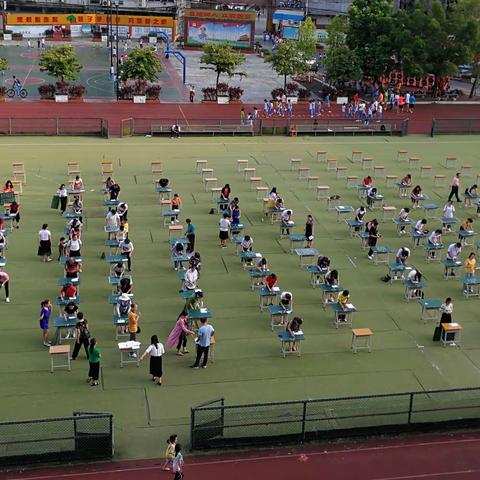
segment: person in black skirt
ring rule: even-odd
[[[162,362],[162,356],[165,352],[164,347],[158,340],[157,335],[151,335],[151,343],[140,358],[141,362],[148,353],[150,356],[150,366],[149,370],[152,377],[152,381],[158,384],[158,385],[162,385],[162,377],[163,373]]]
[[[51,233],[48,229],[48,224],[43,224],[41,229],[38,234],[39,239],[38,256],[42,256],[44,262],[48,262],[52,261],[51,254],[52,256],[51,247]]]
[[[309,214],[307,216],[304,235],[306,239],[306,248],[311,248],[314,237],[313,234],[313,225],[314,219],[313,221],[313,216]]]
[[[58,189],[56,193],[56,194],[59,198],[60,202],[60,206],[61,214],[62,214],[66,211],[68,200],[68,193],[65,184],[61,184]]]
[[[433,341],[439,341],[441,337],[442,331],[442,323],[452,323],[453,303],[451,297],[447,297],[443,303],[440,308],[441,312],[441,316],[439,324],[434,330]],[[446,340],[451,340],[455,333],[447,333]]]

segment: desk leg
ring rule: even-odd
[[[68,371],[71,371],[71,359],[70,352],[65,355],[67,355],[67,359]]]
[[[53,355],[50,355],[51,364],[50,371],[53,375],[54,368]]]
[[[123,353],[124,352],[120,351],[120,368],[123,368]]]

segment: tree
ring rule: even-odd
[[[245,55],[237,52],[226,43],[220,44],[209,44],[204,46],[204,52],[200,58],[200,62],[209,66],[199,67],[202,69],[213,70],[216,74],[215,88],[217,91],[220,75],[225,74],[230,77],[237,76],[243,77],[248,75],[244,72],[240,72],[236,71],[237,67],[245,63],[246,59]]]
[[[120,79],[124,82],[131,80],[136,80],[153,82],[158,79],[158,75],[163,69],[163,65],[153,48],[144,48],[142,49],[137,47],[131,51],[126,61],[122,64],[120,72]]]
[[[360,63],[360,66],[365,75],[370,76],[377,79],[391,70],[392,63],[393,47],[391,39],[391,35],[393,19],[392,14],[392,2],[388,0],[355,0],[349,8],[348,17],[347,45],[355,51]]]
[[[2,57],[0,57],[0,72],[4,72],[9,70],[10,69],[9,64],[6,58]]]
[[[47,72],[48,75],[56,78],[63,82],[69,80],[73,81],[77,79],[78,73],[82,68],[78,61],[73,48],[71,45],[63,45],[61,46],[52,48],[42,53],[39,61],[40,71]]]
[[[317,38],[316,27],[311,17],[307,17],[301,24],[298,30],[298,36],[297,45],[298,49],[302,54],[305,61],[311,61],[315,59],[317,50]]]
[[[271,63],[274,71],[279,75],[284,76],[284,89],[286,89],[287,77],[288,75],[292,75],[300,72],[305,69],[305,64],[297,45],[294,41],[286,41],[278,44],[272,54],[266,58],[266,62]]]
[[[329,26],[327,33],[326,42],[328,54],[325,60],[325,65],[327,73],[327,77],[330,82],[336,85],[342,86],[347,82],[353,80],[361,80],[362,76],[362,72],[359,60],[355,51],[351,50],[346,43],[348,28],[348,19],[344,16],[337,16],[332,21]]]

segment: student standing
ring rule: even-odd
[[[119,243],[119,252],[121,255],[125,255],[127,258],[127,262],[128,270],[130,273],[131,269],[131,256],[134,250],[134,246],[133,244],[128,237],[125,240]]]
[[[165,352],[164,347],[158,340],[157,335],[152,335],[150,344],[140,358],[141,362],[147,354],[150,356],[150,360],[149,371],[152,376],[152,381],[158,384],[158,385],[162,385],[163,368],[162,361],[162,356]]]
[[[215,332],[213,326],[209,324],[206,318],[201,318],[201,324],[202,324],[197,333],[198,336],[197,341],[197,353],[195,363],[190,367],[193,368],[198,369],[202,355],[203,355],[203,359],[202,368],[207,368],[209,350],[211,343],[211,338]]]
[[[78,321],[76,325],[75,339],[75,343],[71,359],[74,360],[76,359],[80,350],[83,344],[85,350],[87,361],[89,358],[89,342],[90,334],[87,320],[84,316],[83,312],[78,312],[77,317]]]
[[[48,262],[52,261],[51,254],[52,256],[51,249],[51,233],[48,229],[48,224],[43,224],[41,229],[38,233],[39,240],[38,255],[43,257],[43,262]]]
[[[432,341],[439,341],[441,337],[442,327],[441,325],[444,323],[451,323],[452,321],[453,307],[453,303],[451,297],[447,297],[444,303],[440,306],[441,316],[439,324],[435,329]],[[447,340],[450,340],[449,335],[454,335],[453,333],[447,334]]]
[[[228,218],[228,214],[224,213],[219,223],[220,231],[219,230],[220,247],[224,248],[228,248],[227,247],[226,243],[229,237],[229,231],[231,226],[231,222]]]
[[[367,255],[370,260],[374,259],[373,258],[373,251],[372,247],[376,246],[378,238],[381,236],[378,232],[378,221],[375,219],[369,223],[368,230],[368,246],[370,247]]]
[[[65,186],[65,184],[61,184],[58,189],[56,193],[56,194],[59,198],[60,202],[60,206],[61,214],[62,214],[66,211],[68,199],[68,195],[67,190]]]
[[[457,202],[461,202],[461,201],[458,194],[459,193],[460,183],[460,173],[457,172],[453,178],[452,177],[451,186],[451,190],[447,201],[451,201],[454,195],[456,198]]]
[[[41,308],[39,321],[41,330],[42,330],[43,344],[44,346],[49,347],[51,346],[51,342],[48,341],[48,335],[49,319],[51,315],[52,306],[49,300],[47,299],[41,302]]]
[[[187,346],[187,335],[194,335],[194,332],[188,328],[188,318],[186,310],[184,308],[177,319],[175,326],[170,333],[167,340],[167,348],[173,349],[176,345],[177,354],[175,355],[182,356],[189,353]]]
[[[0,289],[3,287],[5,290],[5,301],[6,303],[10,303],[9,294],[9,282],[10,278],[6,271],[0,271]]]
[[[138,323],[139,319],[138,304],[132,304],[131,308],[128,314],[128,325],[129,341],[137,341],[137,334],[140,330]],[[136,353],[130,351],[129,356],[136,358]]]
[[[195,236],[196,228],[195,224],[193,224],[191,219],[187,217],[186,221],[187,225],[187,229],[186,230],[185,235],[189,242],[187,246],[186,251],[188,253],[193,253],[195,245]]]
[[[91,386],[98,386],[99,383],[100,361],[101,356],[100,351],[98,348],[98,343],[95,338],[91,338],[90,342],[89,351],[89,370],[88,375],[87,382],[89,382]]]
[[[309,214],[307,216],[304,235],[306,239],[306,248],[311,248],[314,237],[313,232],[313,216]]]
[[[465,274],[467,277],[471,277],[475,276],[476,262],[476,254],[473,252],[471,252],[465,262],[464,265],[465,270]]]
[[[177,443],[175,446],[175,457],[173,460],[173,471],[175,475],[173,480],[179,480],[183,479],[183,469],[184,461],[183,456],[181,452],[181,445]]]
[[[177,440],[178,436],[175,434],[171,435],[170,435],[169,439],[167,439],[167,446],[165,454],[165,462],[163,467],[162,468],[163,471],[169,471],[170,469],[169,467],[173,465],[173,461],[175,457],[175,447]]]

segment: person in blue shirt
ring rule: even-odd
[[[187,253],[193,253],[195,244],[195,236],[196,226],[192,223],[191,219],[188,218],[186,219],[187,227],[185,235],[189,242],[189,243],[186,250]]]
[[[409,109],[412,114],[415,106],[416,99],[413,93],[410,95],[409,104]]]
[[[215,332],[213,327],[208,322],[206,318],[201,318],[201,326],[196,334],[198,335],[197,342],[197,353],[195,363],[190,367],[198,370],[202,354],[203,356],[202,368],[207,368],[209,350],[211,343],[211,339]]]

